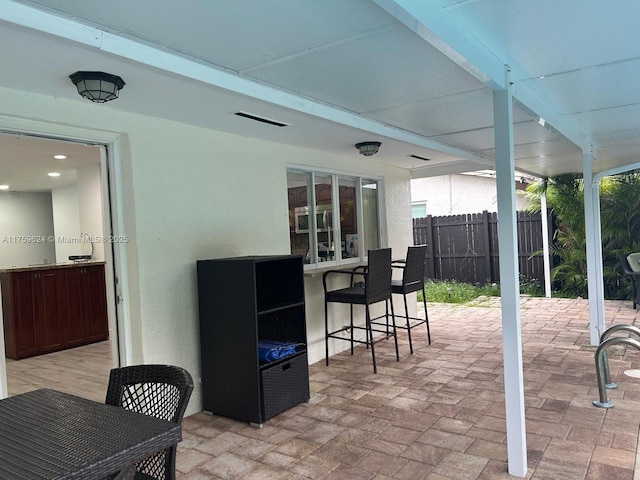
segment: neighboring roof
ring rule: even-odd
[[[267,3],[261,0],[226,1],[88,0],[0,0],[0,43],[11,46],[0,51],[0,86],[82,101],[67,76],[78,70],[100,70],[121,76],[126,83],[120,98],[103,107],[162,117],[229,132],[336,153],[357,154],[353,144],[374,139],[383,143],[379,153],[370,159],[409,168],[415,177],[493,168],[493,91],[505,85],[504,65],[509,65],[515,103],[513,115],[516,169],[541,177],[582,170],[583,152],[593,151],[595,173],[638,163],[640,140],[640,46],[637,32],[640,4],[635,0],[604,2],[597,0],[542,0],[523,2],[508,0],[283,0]],[[290,125],[277,127],[234,115],[239,110]]]

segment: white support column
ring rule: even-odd
[[[522,350],[519,287],[519,277],[515,196],[515,171],[513,141],[513,122],[512,101],[509,68],[505,67],[505,89],[494,91],[493,98],[496,163],[499,254],[500,262],[500,282],[502,305],[503,350],[508,461],[509,474],[519,477],[525,477],[527,472],[527,459]]]
[[[547,208],[546,192],[543,192],[541,198],[541,224],[543,239],[543,262],[545,286],[545,297],[550,299],[552,294],[551,287],[550,260],[549,243],[549,232]]]
[[[590,149],[583,153],[584,197],[585,226],[588,284],[590,331],[590,343],[595,346],[599,344],[600,335],[606,330],[604,308],[604,289],[600,211],[599,186],[599,178],[593,176],[592,159],[592,153]]]

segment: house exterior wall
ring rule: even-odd
[[[470,175],[454,174],[441,176],[415,179],[411,179],[411,203],[422,202],[427,202],[427,214],[434,216],[480,213],[485,210],[492,212],[497,212],[497,194],[495,178]],[[526,209],[527,203],[525,197],[516,192],[516,210]],[[517,181],[516,186],[517,190],[524,190],[527,186]]]
[[[108,136],[119,135],[121,148],[116,161],[118,170],[112,173],[122,204],[118,214],[128,239],[124,246],[127,288],[125,292],[131,327],[131,363],[170,363],[186,367],[193,375],[196,384],[188,414],[201,410],[197,293],[195,261],[201,259],[258,254],[289,254],[286,166],[292,164],[319,167],[383,179],[388,245],[394,249],[394,257],[402,257],[411,241],[409,172],[359,156],[341,156],[223,133],[160,119],[114,111],[109,106],[35,95],[15,90],[0,89],[0,128],[25,123],[37,130],[46,124],[63,135],[66,130],[88,129]],[[310,362],[321,360],[324,355],[324,311],[320,276],[305,279]]]

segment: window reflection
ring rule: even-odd
[[[290,237],[291,253],[303,255],[304,263],[311,263],[309,225],[308,212],[309,198],[309,191],[308,187],[311,181],[311,174],[308,172],[288,171],[287,179],[288,191],[289,231]]]
[[[368,249],[380,248],[379,189],[379,181],[377,180],[292,169],[287,170],[289,230],[291,253],[302,255],[306,264],[353,262],[365,257]]]
[[[339,210],[340,214],[341,254],[342,258],[359,258],[360,254],[360,247],[358,233],[358,224],[356,186],[356,178],[339,178]]]
[[[321,175],[315,174],[315,216],[314,216],[317,239],[317,258],[319,262],[322,262],[335,260],[335,237],[333,229],[332,196],[332,177],[328,175]]]

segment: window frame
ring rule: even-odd
[[[317,253],[318,245],[318,233],[316,221],[316,175],[327,176],[331,177],[331,210],[334,238],[343,238],[340,223],[340,212],[339,179],[355,180],[355,187],[357,227],[360,248],[357,257],[342,258],[342,251],[334,256],[334,260],[320,261],[316,253],[312,256],[311,261],[303,266],[304,270],[314,270],[322,268],[362,263],[367,261],[368,257],[363,247],[365,243],[364,232],[363,197],[362,192],[364,180],[377,182],[378,193],[377,198],[378,224],[377,228],[380,247],[386,244],[386,226],[383,178],[375,175],[361,174],[337,170],[312,167],[305,165],[287,164],[285,171],[288,186],[288,176],[290,172],[309,174],[310,178],[307,187],[309,250]],[[289,247],[291,250],[291,238],[289,238]]]
[[[419,218],[423,218],[427,216],[427,201],[425,200],[421,201],[416,201],[411,203],[412,211],[412,219]],[[413,207],[416,206],[424,206],[425,216],[423,217],[414,217],[413,214]]]

